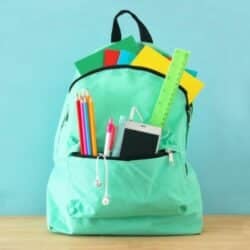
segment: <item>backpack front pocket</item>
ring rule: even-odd
[[[100,218],[115,218],[139,216],[155,216],[176,215],[185,213],[187,207],[185,201],[185,168],[181,163],[177,156],[174,162],[169,161],[168,155],[164,155],[159,157],[147,159],[126,161],[116,160],[108,160],[99,159],[97,164],[96,158],[84,158],[73,156],[68,156],[68,170],[70,179],[71,197],[68,208],[71,217]],[[101,185],[97,185],[96,180],[99,180]],[[105,205],[105,198],[110,200]],[[79,207],[81,212],[79,217]]]

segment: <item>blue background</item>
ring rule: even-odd
[[[0,128],[0,215],[45,214],[45,196],[47,180],[52,169],[52,149],[54,136],[64,98],[74,73],[73,62],[109,42],[112,19],[118,10],[127,8],[135,12],[146,24],[150,30],[157,46],[170,52],[176,47],[186,48],[192,51],[189,67],[197,69],[202,80],[206,83],[206,87],[196,102],[189,143],[189,159],[193,164],[200,181],[204,200],[204,209],[206,213],[250,213],[250,75],[249,70],[250,44],[249,39],[250,29],[249,2],[244,0],[238,1],[214,0],[206,1],[194,0],[190,1],[140,0],[115,0],[97,1],[71,0],[35,1],[29,0],[15,1],[0,1],[0,113],[1,117]],[[121,27],[126,28],[124,35],[133,34],[137,35],[137,31],[129,16],[120,18]]]

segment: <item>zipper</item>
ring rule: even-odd
[[[188,175],[188,171],[189,173],[187,163],[185,163],[185,171],[187,177]]]
[[[176,151],[172,150],[161,150],[156,154],[151,156],[143,157],[139,157],[131,159],[125,159],[118,157],[106,157],[107,160],[114,160],[125,161],[142,160],[158,158],[165,156],[169,156],[169,163],[173,163],[174,162],[174,158],[173,156]],[[80,152],[74,152],[69,155],[71,156],[81,158],[96,159],[96,157],[92,156],[81,155]]]
[[[174,154],[175,152],[171,150],[167,149],[166,152],[168,154],[169,164],[174,164]]]
[[[70,92],[76,83],[83,79],[84,78],[96,73],[108,70],[113,70],[125,68],[135,70],[139,70],[151,73],[158,76],[162,78],[165,78],[165,75],[156,71],[152,69],[147,68],[140,66],[122,65],[114,65],[116,66],[102,67],[98,68],[94,70],[88,72],[80,76],[72,82],[70,86],[68,91]],[[179,86],[179,88],[184,94],[186,101],[186,110],[187,120],[186,139],[186,147],[187,145],[187,140],[189,127],[192,113],[192,104],[188,104],[188,98],[187,91],[181,86]]]
[[[137,70],[139,70],[146,71],[164,78],[165,76],[165,75],[156,71],[152,69],[150,69],[140,66],[122,65],[114,65],[116,66],[101,67],[88,72],[80,76],[72,82],[69,88],[69,93],[76,83],[84,78],[96,73],[108,70],[112,70],[126,68]]]
[[[139,70],[151,73],[158,76],[162,78],[165,78],[165,75],[156,71],[152,69],[147,68],[140,66],[122,65],[114,65],[116,66],[103,67],[90,71],[80,76],[72,82],[70,86],[68,91],[70,92],[76,83],[84,78],[96,73],[108,70],[113,70],[125,68],[135,70]],[[186,103],[188,103],[188,99],[186,90],[181,86],[178,87],[184,92],[186,99]]]
[[[68,112],[67,112],[64,117],[61,123],[60,129],[62,129],[67,121],[68,121],[69,116]]]
[[[193,105],[191,104],[188,105],[187,103],[186,107],[187,121],[186,136],[186,149],[187,147],[188,139],[188,135],[190,127],[191,119],[193,111]]]

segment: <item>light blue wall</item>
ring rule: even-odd
[[[135,11],[145,22],[150,30],[157,45],[171,53],[175,47],[187,48],[193,52],[189,66],[198,69],[200,78],[206,82],[206,88],[199,97],[196,103],[189,144],[189,158],[194,165],[200,180],[203,193],[205,213],[250,213],[250,65],[250,27],[249,2],[245,0],[234,1],[218,0],[203,1],[197,0],[187,1],[143,0],[108,0],[104,1],[90,0],[48,0],[38,1],[26,0],[18,1],[0,1],[0,113],[0,214],[45,214],[45,192],[47,180],[52,167],[52,151],[53,139],[62,103],[74,72],[73,62],[97,48],[109,42],[112,18],[119,9],[126,8]],[[137,34],[130,19],[121,18],[121,24],[128,27],[126,34],[132,33]]]

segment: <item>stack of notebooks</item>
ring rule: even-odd
[[[89,72],[105,67],[114,67],[117,65],[129,65],[132,67],[140,67],[145,69],[152,70],[163,75],[167,74],[171,61],[171,57],[167,55],[148,45],[143,45],[136,42],[132,36],[124,39],[98,51],[80,60],[75,63],[77,69],[81,75],[87,74]],[[180,85],[184,88],[187,93],[188,99],[189,104],[193,102],[203,87],[204,85],[200,80],[196,78],[197,72],[187,69],[184,73],[181,79]]]

